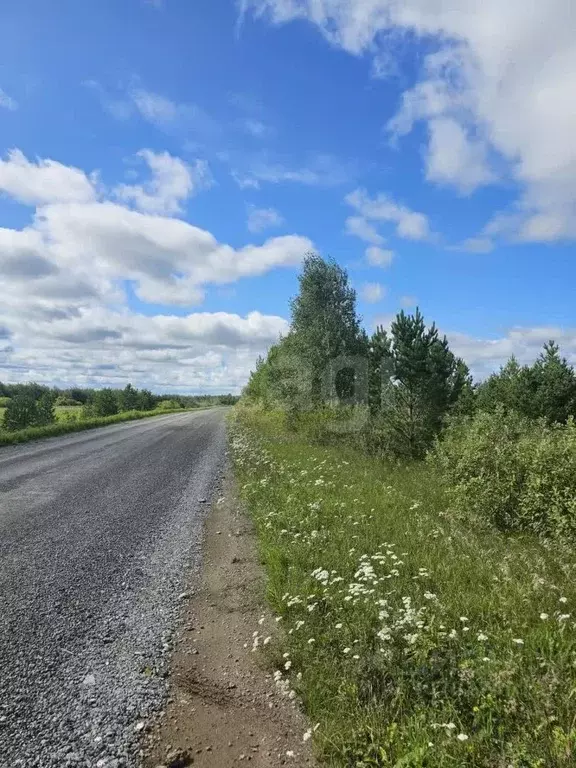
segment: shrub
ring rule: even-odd
[[[430,457],[438,466],[455,510],[491,523],[504,530],[529,530],[544,535],[573,536],[576,532],[576,426],[572,419],[565,425],[547,426],[544,420],[533,422],[513,411],[506,412],[501,408],[494,413],[479,412],[475,417],[450,426]]]
[[[158,405],[159,410],[172,410],[179,409],[182,407],[180,402],[175,399],[168,399],[166,400],[162,400]]]
[[[3,420],[3,427],[8,431],[17,431],[34,425],[37,417],[37,405],[35,400],[32,396],[25,393],[18,393],[11,399],[6,408]]]
[[[56,398],[55,402],[55,406],[60,407],[82,407],[83,403],[70,397],[63,395],[61,395]]]
[[[108,416],[118,414],[118,400],[117,393],[111,389],[106,388],[96,392],[93,401],[94,415],[99,416]]]

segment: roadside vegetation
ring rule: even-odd
[[[272,641],[256,632],[254,648],[264,648],[274,666],[276,683],[288,696],[300,695],[309,718],[317,754],[329,766],[466,766],[530,768],[576,764],[576,727],[573,704],[576,687],[576,556],[574,552],[576,480],[576,376],[554,342],[547,343],[536,363],[524,367],[514,359],[482,384],[474,384],[464,361],[457,358],[433,325],[427,326],[421,314],[399,314],[389,330],[380,328],[369,338],[362,328],[345,271],[313,255],[305,263],[298,295],[293,302],[291,332],[258,364],[231,422],[231,438],[241,491],[254,518],[268,575],[268,597],[283,629]]]
[[[128,384],[122,391],[106,388],[100,390],[75,388],[64,390],[42,386],[35,383],[10,385],[0,382],[0,445],[19,443],[39,438],[89,429],[110,424],[174,412],[217,405],[233,405],[238,399],[231,395],[208,396],[156,395],[145,389],[139,390]]]

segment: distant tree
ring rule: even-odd
[[[105,388],[95,392],[92,405],[93,405],[93,411],[95,416],[108,416],[118,413],[118,399],[116,394],[111,388]]]
[[[54,404],[54,394],[50,392],[44,392],[36,403],[36,414],[35,425],[40,426],[45,426],[54,423],[56,419]]]
[[[30,393],[23,391],[14,394],[6,408],[3,419],[3,426],[6,431],[16,431],[28,428],[36,424],[38,413],[37,403]]]
[[[146,411],[153,410],[156,405],[156,399],[154,395],[148,390],[144,389],[137,393],[136,404],[135,408],[139,410]]]
[[[129,411],[137,409],[138,403],[138,391],[129,383],[118,395],[118,407],[120,411]]]
[[[573,369],[561,355],[558,345],[553,341],[549,341],[536,361],[532,366],[521,366],[513,355],[499,372],[490,376],[486,381],[479,385],[477,402],[479,410],[493,412],[502,407],[506,411],[515,411],[529,418],[544,418],[549,423],[565,423],[571,415],[576,415],[576,376]]]

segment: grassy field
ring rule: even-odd
[[[283,430],[280,418],[239,412],[231,423],[231,437],[241,492],[254,518],[268,577],[268,598],[284,631],[271,641],[256,634],[254,646],[263,648],[274,666],[277,683],[289,696],[294,690],[302,700],[311,723],[317,755],[329,766],[360,768],[364,766],[526,768],[576,765],[576,626],[573,613],[576,600],[576,554],[530,537],[506,536],[490,529],[474,530],[449,510],[432,469],[423,464],[394,468],[345,448],[310,445]]]

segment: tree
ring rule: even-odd
[[[455,357],[449,348],[446,337],[440,338],[435,324],[428,329],[418,308],[414,315],[408,315],[401,311],[392,323],[390,340],[381,330],[377,338],[378,351],[373,354],[375,359],[380,358],[379,371],[385,365],[392,375],[384,377],[380,409],[377,424],[381,430],[385,449],[393,454],[413,458],[420,458],[431,445],[435,437],[443,427],[446,417],[456,406],[463,391],[470,383],[468,370],[463,362]]]
[[[317,405],[331,398],[324,387],[330,364],[338,358],[364,355],[367,351],[367,339],[356,311],[356,292],[349,286],[347,272],[331,260],[325,260],[317,254],[309,254],[304,261],[303,270],[299,278],[299,294],[291,301],[291,313],[292,317],[289,346],[291,354],[301,367],[306,367],[310,382],[311,403]]]
[[[118,405],[120,411],[127,411],[136,410],[138,405],[138,391],[129,383],[118,395]]]
[[[576,377],[573,369],[561,355],[558,345],[551,339],[544,347],[543,351],[532,368],[535,393],[534,398],[534,415],[545,418],[550,423],[566,423],[569,417],[576,414]]]
[[[146,411],[153,410],[156,405],[156,399],[154,395],[149,390],[143,389],[138,392],[136,400],[136,408],[139,410]]]
[[[118,399],[115,392],[111,388],[106,388],[95,392],[93,402],[93,410],[95,415],[100,417],[112,415],[118,413]]]
[[[39,399],[36,404],[36,414],[35,425],[40,426],[45,426],[56,422],[56,416],[54,406],[55,397],[53,393],[49,392],[45,392]]]
[[[383,326],[378,326],[370,339],[368,350],[369,366],[369,399],[370,413],[373,415],[377,414],[382,408],[382,397],[383,387],[389,382],[392,371],[390,366],[391,358],[390,350],[391,341]]]
[[[36,401],[32,395],[25,391],[20,391],[13,395],[5,410],[3,421],[3,426],[6,431],[18,431],[35,425],[37,417],[37,405]]]

